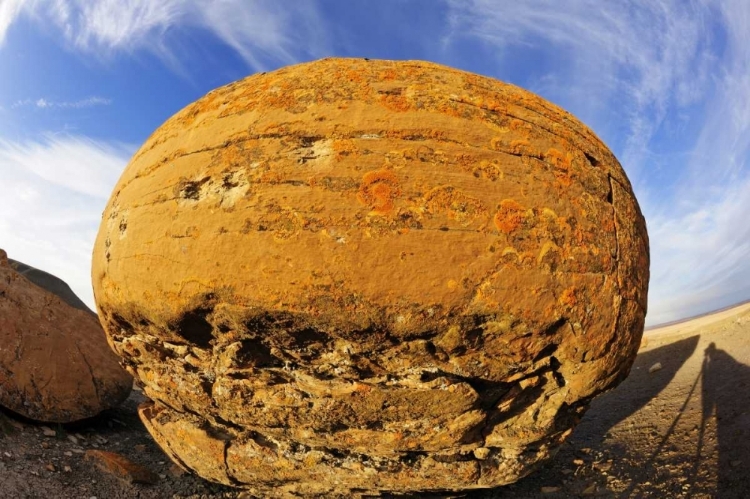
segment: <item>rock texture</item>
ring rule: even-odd
[[[597,137],[570,114],[524,90],[491,79],[428,63],[329,59],[250,77],[212,92],[169,119],[136,153],[108,201],[94,251],[93,282],[100,315],[112,344],[153,402],[141,407],[141,418],[166,452],[183,467],[217,482],[245,487],[261,496],[293,494],[325,495],[481,488],[511,483],[551,456],[572,430],[593,397],[626,377],[640,342],[646,309],[649,257],[645,223],[622,167]]]
[[[111,350],[97,318],[93,313],[72,307],[56,295],[38,286],[13,269],[13,263],[29,270],[27,265],[9,261],[5,252],[0,249],[0,405],[31,419],[48,422],[66,423],[90,417],[117,405],[127,398],[132,386],[132,378],[119,366],[117,358]],[[48,276],[47,281],[54,289],[70,290],[61,280],[38,270],[36,276]]]

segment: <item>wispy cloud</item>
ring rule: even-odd
[[[45,136],[42,140],[31,142],[10,142],[0,140],[0,175],[2,179],[2,195],[0,201],[0,247],[6,250],[11,258],[20,260],[61,277],[90,306],[94,305],[89,271],[93,244],[105,204],[129,157],[135,148],[127,145],[94,141],[86,138],[67,135]]]
[[[211,2],[200,0],[3,0],[0,4],[0,44],[13,20],[23,15],[57,26],[68,43],[76,49],[99,56],[107,53],[149,50],[169,60],[179,59],[169,47],[168,35],[186,28],[198,28],[206,30],[234,49],[255,69],[264,69],[268,59],[284,63],[296,62],[297,54],[321,55],[326,31],[318,29],[322,22],[312,0],[296,0],[291,9],[289,3],[272,0],[215,0]]]
[[[20,13],[24,5],[29,0],[2,0],[0,3],[0,46],[3,43],[7,30]]]
[[[750,224],[746,223],[750,199],[750,4],[742,0],[681,0],[613,2],[570,0],[563,9],[551,1],[499,2],[488,0],[446,0],[451,8],[451,30],[446,45],[460,37],[477,38],[497,49],[499,65],[520,62],[514,56],[537,49],[556,56],[537,81],[528,82],[583,118],[596,130],[619,129],[610,136],[626,138],[612,145],[630,175],[648,222],[652,248],[652,274],[648,322],[653,324],[705,311],[733,300],[750,297]],[[687,143],[677,132],[666,142],[663,136],[682,119],[703,124],[692,134],[698,138]],[[680,153],[653,152],[657,145],[666,148]]]
[[[54,101],[43,98],[33,99],[26,99],[17,101],[10,106],[12,109],[24,107],[33,107],[43,109],[79,109],[97,106],[106,106],[111,104],[113,100],[96,96],[92,96],[78,101]]]
[[[627,113],[619,118],[627,124],[629,133],[620,159],[629,166],[637,184],[649,142],[663,120],[669,107],[687,105],[702,98],[709,84],[711,54],[710,47],[711,33],[707,24],[708,11],[701,0],[668,0],[657,2],[642,0],[623,2],[601,2],[597,0],[569,0],[562,10],[557,3],[544,0],[533,0],[522,2],[499,2],[492,0],[447,0],[451,8],[451,37],[471,36],[501,48],[500,57],[516,55],[518,47],[536,47],[555,54],[555,59],[545,68],[558,86],[551,91],[558,98],[574,104],[595,120],[600,115],[612,116],[602,111],[614,103]]]

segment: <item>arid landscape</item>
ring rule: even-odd
[[[695,498],[744,498],[750,495],[747,467],[750,462],[750,341],[750,303],[719,313],[649,331],[646,345],[641,349],[628,379],[614,390],[598,398],[554,460],[530,476],[510,486],[464,496],[478,498],[646,497]],[[243,498],[242,493],[180,472],[156,445],[138,419],[135,408],[145,397],[136,389],[125,404],[94,419],[75,424],[50,427],[21,420],[6,412],[1,416],[0,461],[0,498]],[[129,478],[99,468],[96,461],[86,457],[86,450],[111,450],[154,472],[154,484],[129,483]]]
[[[386,2],[237,0],[0,0],[0,347],[0,499],[323,498],[409,497],[528,498],[750,498],[750,222],[750,84],[750,0],[568,1],[439,0]]]

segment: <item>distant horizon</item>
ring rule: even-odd
[[[566,109],[590,127],[616,155],[628,175],[647,222],[651,246],[651,277],[647,323],[650,327],[728,306],[750,296],[750,226],[746,215],[750,210],[750,3],[743,0],[683,0],[608,2],[569,0],[563,10],[546,1],[508,2],[497,0],[435,0],[427,10],[420,1],[360,2],[298,0],[293,5],[269,0],[206,2],[195,0],[135,0],[127,2],[60,0],[0,0],[0,138],[0,245],[14,258],[63,278],[88,306],[94,307],[90,276],[92,248],[103,208],[130,157],[167,118],[212,90],[255,73],[327,57],[425,60],[496,78],[529,90]]]
[[[704,317],[719,313],[743,306],[744,305],[750,303],[750,298],[716,309],[677,319],[669,322],[651,325],[645,327],[644,332],[680,324]]]

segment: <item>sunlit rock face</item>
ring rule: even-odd
[[[594,396],[626,377],[640,342],[646,309],[649,257],[645,223],[622,167],[601,141],[573,116],[527,91],[492,79],[425,62],[328,59],[256,75],[215,90],[172,117],[151,136],[130,162],[106,207],[94,252],[93,281],[98,309],[113,346],[153,401],[141,407],[141,417],[160,446],[180,465],[214,481],[245,487],[263,496],[291,494],[325,495],[481,488],[510,483],[529,473],[566,439]]]

